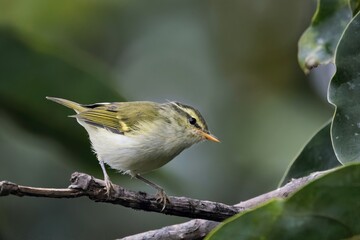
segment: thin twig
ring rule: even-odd
[[[208,232],[209,232],[220,223],[212,221],[199,219],[195,219],[190,221],[180,224],[173,225],[164,227],[160,229],[146,232],[122,238],[122,240],[143,240],[148,239],[165,240],[186,239],[191,240],[204,238]]]

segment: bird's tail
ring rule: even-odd
[[[75,102],[68,100],[60,98],[52,97],[48,97],[47,95],[46,99],[50,100],[65,106],[72,109],[77,113],[82,112],[86,110],[86,108]]]

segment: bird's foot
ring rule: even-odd
[[[114,188],[114,184],[111,182],[109,178],[105,178],[104,181],[105,181],[106,193],[106,194],[108,197],[109,199],[112,195],[112,194],[116,192]]]
[[[163,203],[163,206],[161,210],[162,212],[165,208],[167,203],[170,203],[170,201],[164,190],[159,190],[156,194],[156,201],[159,203]]]

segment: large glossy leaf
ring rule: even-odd
[[[309,141],[301,152],[290,165],[279,185],[281,186],[284,185],[293,178],[297,178],[302,177],[308,175],[313,172],[325,170],[341,165],[337,159],[335,154],[333,148],[330,135],[330,127],[331,123],[329,121],[321,130],[316,133],[310,141]]]
[[[304,32],[299,41],[298,60],[301,67],[307,74],[310,69],[319,65],[320,64],[326,64],[332,62],[338,42],[346,26],[352,17],[352,10],[350,6],[349,0],[318,0],[317,5],[317,9],[312,19],[311,26]]]
[[[218,239],[255,239],[270,240],[290,239],[295,240],[312,239],[316,240],[347,239],[360,234],[360,226],[357,216],[360,216],[359,200],[360,198],[360,164],[354,164],[342,167],[310,183],[286,200],[274,200],[258,208],[233,217],[222,224],[210,234],[207,239],[215,240]]]
[[[329,92],[329,101],[337,107],[333,119],[331,132],[334,149],[339,160],[343,163],[355,161],[360,161],[360,15],[357,14],[346,29],[338,46],[335,61],[337,70],[330,83]]]
[[[115,91],[110,75],[94,63],[75,55],[73,57],[66,49],[62,50],[48,44],[31,40],[24,35],[20,35],[9,29],[0,29],[0,109],[12,117],[14,121],[36,134],[46,135],[59,141],[75,155],[88,163],[97,161],[89,161],[89,158],[95,158],[89,149],[89,143],[84,130],[72,119],[66,117],[74,113],[70,110],[46,100],[44,96],[55,96],[62,97],[85,103],[91,103],[99,101],[120,101],[124,99]],[[62,54],[55,55],[55,51]]]

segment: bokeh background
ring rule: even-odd
[[[221,140],[222,144],[202,143],[190,148],[164,167],[145,176],[164,187],[169,195],[184,196],[233,204],[276,188],[287,167],[312,135],[332,116],[332,109],[326,100],[326,79],[320,74],[305,76],[297,64],[297,41],[308,25],[315,8],[315,1],[260,0],[256,1],[225,1],[185,0],[93,1],[0,0],[0,180],[8,180],[19,184],[43,187],[67,187],[72,172],[83,171],[101,178],[102,174],[95,157],[90,151],[86,133],[73,119],[67,118],[73,112],[44,99],[47,95],[67,98],[84,103],[111,101],[151,100],[160,102],[175,100],[197,107],[205,117],[212,132]],[[189,219],[133,210],[118,206],[93,202],[85,198],[66,200],[8,196],[0,199],[0,239],[112,239],[186,221]],[[112,181],[130,189],[155,192],[143,183],[112,171]]]

